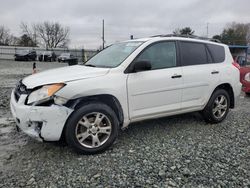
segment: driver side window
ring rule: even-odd
[[[176,65],[176,49],[175,42],[171,42],[173,41],[169,42],[160,42],[152,45],[146,48],[135,60],[136,61],[148,61],[150,62],[152,67],[151,69],[153,70],[166,68],[175,67]]]

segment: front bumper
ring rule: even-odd
[[[247,92],[245,93],[250,93],[250,82],[244,80],[240,81],[242,82],[242,91]]]
[[[56,141],[60,139],[65,123],[67,119],[73,110],[66,107],[57,105],[45,106],[33,106],[25,105],[25,101],[27,97],[25,94],[21,95],[17,102],[14,95],[14,91],[12,91],[10,105],[12,114],[18,127],[25,133],[30,136],[40,141]]]

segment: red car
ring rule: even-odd
[[[240,70],[240,80],[242,84],[242,90],[248,95],[250,95],[250,67],[241,67]]]

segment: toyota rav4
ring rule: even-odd
[[[11,111],[18,127],[28,135],[42,141],[55,141],[65,138],[66,142],[79,153],[90,154],[97,153],[105,150],[115,141],[119,130],[126,127],[132,122],[191,112],[200,111],[206,121],[212,123],[219,123],[225,119],[230,108],[234,108],[237,96],[239,96],[241,89],[239,70],[233,60],[228,47],[223,44],[200,39],[171,36],[159,36],[147,38],[131,40],[114,44],[100,52],[89,60],[86,64],[49,70],[29,76],[21,80],[11,94]]]

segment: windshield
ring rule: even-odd
[[[126,42],[114,44],[100,52],[93,57],[85,64],[86,66],[101,67],[113,68],[116,67],[122,63],[134,50],[140,46],[143,42],[139,41],[129,41],[131,42]]]

